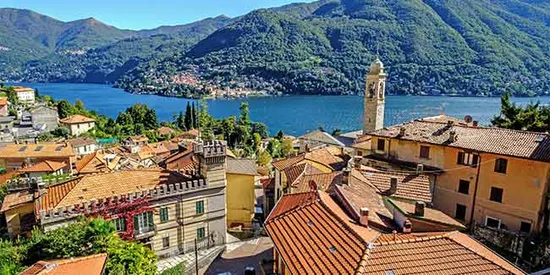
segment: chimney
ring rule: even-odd
[[[424,216],[425,204],[424,202],[418,201],[415,204],[415,216],[420,216],[420,217]]]
[[[397,190],[398,180],[396,177],[391,177],[390,182],[390,193],[391,195],[395,194]]]
[[[361,169],[361,159],[359,158],[355,158],[354,163],[354,168],[357,169]]]
[[[412,230],[412,226],[411,222],[408,219],[403,222],[403,229],[402,227],[403,233],[410,233]]]
[[[342,182],[344,184],[348,184],[349,182],[350,170],[348,169],[344,169],[342,172],[343,177]]]
[[[406,131],[405,127],[400,127],[399,130],[399,136],[404,136]]]
[[[417,164],[416,173],[418,174],[422,173],[424,169],[424,165],[422,164]]]
[[[478,127],[479,122],[477,121],[473,121],[472,127],[473,126],[474,127]]]
[[[369,209],[367,208],[361,208],[360,211],[360,216],[359,221],[360,225],[367,227],[368,227],[368,223]]]
[[[452,130],[449,133],[449,142],[453,143],[454,142],[457,140],[457,136],[456,131]]]
[[[454,123],[454,121],[450,120],[447,121],[447,126],[452,126]]]

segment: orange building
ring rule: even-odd
[[[434,177],[434,207],[452,216],[467,223],[484,225],[489,227],[527,233],[548,230],[548,203],[550,168],[550,135],[541,133],[475,126],[440,115],[437,119],[431,118],[421,119],[371,132],[363,138],[364,143],[370,143],[370,149],[362,149],[361,144],[356,144],[356,155],[364,157],[363,163],[380,165],[379,161],[384,161],[393,169],[415,169],[427,172]]]
[[[13,170],[34,165],[44,161],[51,161],[68,164],[68,171],[71,172],[76,157],[71,145],[66,143],[26,143],[24,144],[4,144],[0,145],[0,167],[9,170]]]

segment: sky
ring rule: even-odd
[[[93,17],[102,22],[119,28],[136,30],[153,28],[163,25],[176,25],[188,23],[209,17],[213,17],[224,14],[231,17],[242,15],[259,8],[275,7],[295,2],[311,2],[311,0],[54,0],[0,0],[0,8],[13,8],[28,9],[64,21],[69,21],[86,18]]]

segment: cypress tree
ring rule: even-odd
[[[189,102],[187,102],[187,104],[186,108],[184,121],[185,127],[188,130],[190,130],[192,125],[192,118],[191,107]]]

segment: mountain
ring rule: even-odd
[[[190,86],[173,80],[182,75],[192,75],[200,81],[193,87],[240,88],[280,91],[291,94],[339,94],[362,93],[365,74],[378,49],[381,58],[387,66],[389,74],[388,91],[395,94],[497,95],[509,89],[518,95],[550,94],[550,9],[546,1],[526,0],[398,0],[391,1],[374,0],[344,0],[335,2],[325,1],[302,5],[255,11],[220,29],[195,45],[184,54],[180,53],[139,66],[119,80],[118,86],[142,93],[172,93],[173,87]],[[171,68],[168,73],[162,68]]]
[[[109,82],[132,92],[194,97],[202,96],[216,89],[237,89],[264,90],[271,93],[304,94],[358,94],[364,90],[364,76],[377,53],[386,65],[389,74],[388,91],[394,94],[465,95],[489,96],[509,90],[518,95],[550,94],[550,3],[539,0],[322,0],[317,2],[292,4],[276,8],[258,10],[237,18],[218,17],[182,26],[166,26],[150,30],[136,31],[119,30],[91,19],[65,23],[27,11],[0,10],[0,50],[11,54],[0,54],[0,61],[6,65],[0,72],[0,78],[13,80],[91,82]]]
[[[0,78],[18,81],[43,82],[93,82],[97,83],[114,82],[124,73],[138,64],[149,59],[178,51],[183,51],[203,38],[229,23],[232,19],[225,16],[209,18],[188,24],[173,26],[164,26],[149,30],[134,31],[130,30],[121,30],[91,18],[67,22],[60,21],[27,10],[7,9],[0,9],[0,64],[4,65]]]

